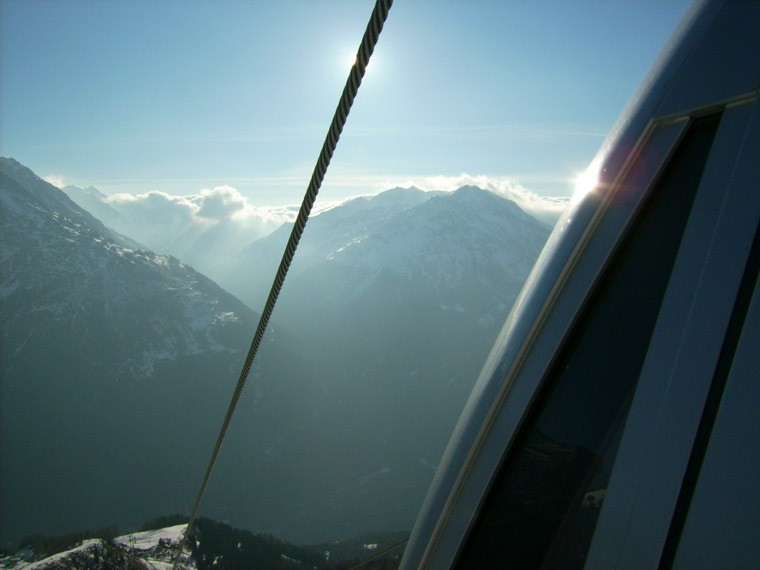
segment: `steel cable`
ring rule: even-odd
[[[368,64],[388,15],[393,0],[377,0],[344,88],[301,205],[250,347],[241,372],[197,497],[186,528],[180,541],[174,563],[174,569],[177,569],[186,540],[191,530],[217,458],[262,339],[312,208],[366,70]]]

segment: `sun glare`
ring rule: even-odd
[[[350,70],[357,60],[357,57],[355,53],[350,53],[345,55],[343,59],[344,61],[343,65],[346,71],[351,71]],[[372,62],[374,58],[370,58],[370,61],[368,62],[366,70],[368,71],[372,65]]]
[[[585,171],[577,175],[575,179],[573,196],[571,200],[574,204],[580,201],[598,185],[600,172],[600,160],[594,159]]]

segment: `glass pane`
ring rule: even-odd
[[[601,282],[597,286],[581,318],[544,383],[544,387],[510,455],[504,461],[458,561],[459,568],[511,567],[516,568],[568,569],[582,567],[604,497],[608,480],[636,383],[639,376],[689,214],[719,120],[713,117],[694,122],[641,216]]]

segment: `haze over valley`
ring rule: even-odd
[[[153,516],[190,510],[268,290],[290,229],[293,208],[252,210],[231,187],[221,187],[188,197],[108,198],[93,188],[55,188],[13,159],[0,161],[0,236],[2,240],[1,418],[3,458],[0,475],[1,543],[9,543],[31,533],[60,533],[115,524],[127,531]],[[472,185],[449,192],[424,192],[416,188],[398,188],[324,207],[309,223],[224,446],[201,511],[202,515],[301,544],[327,541],[371,531],[410,529],[446,442],[488,351],[551,229],[502,195]],[[161,202],[152,212],[174,211],[176,217],[146,216],[145,202]]]

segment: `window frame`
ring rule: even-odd
[[[752,191],[751,176],[760,170],[753,162],[760,135],[760,105],[753,99],[726,106],[683,239],[682,245],[635,394],[585,567],[588,570],[618,568],[658,569],[703,411],[760,216],[760,193]],[[746,136],[753,137],[754,143],[747,145]]]
[[[547,247],[550,256],[540,258],[478,379],[453,438],[459,445],[447,450],[441,464],[465,458],[455,481],[439,480],[452,474],[439,470],[432,487],[450,485],[453,489],[446,499],[419,568],[449,568],[476,514],[489,485],[529,410],[542,381],[553,364],[557,349],[573,329],[594,285],[603,275],[621,240],[635,222],[687,128],[688,117],[649,124],[614,181],[604,183],[565,218],[560,221],[552,237],[559,247]],[[423,509],[434,509],[429,496]],[[542,289],[548,282],[553,286],[550,291]],[[513,322],[512,318],[517,312],[520,318]],[[533,282],[537,275],[542,276],[538,283]]]
[[[609,257],[563,340],[554,354],[553,361],[536,390],[534,400],[526,413],[482,501],[472,526],[459,552],[456,567],[468,568],[473,565],[473,557],[482,561],[498,556],[512,557],[503,550],[510,541],[507,535],[502,546],[493,538],[484,538],[481,534],[507,532],[504,527],[516,524],[515,533],[524,524],[552,524],[564,519],[566,525],[578,515],[582,494],[593,489],[572,488],[573,501],[565,505],[571,489],[567,488],[539,507],[540,496],[530,499],[530,508],[515,516],[521,523],[509,522],[495,501],[506,501],[522,512],[522,495],[532,487],[522,470],[535,468],[528,442],[535,436],[542,440],[550,434],[541,430],[550,429],[557,445],[575,457],[563,456],[570,479],[581,474],[576,470],[583,468],[583,478],[576,483],[586,485],[599,475],[597,462],[613,463],[618,449],[614,444],[609,450],[603,440],[594,443],[594,435],[604,428],[607,439],[622,432],[630,404],[648,355],[651,337],[658,322],[687,227],[720,122],[720,114],[709,115],[709,122],[689,121],[688,130],[665,163],[634,217]],[[569,529],[561,525],[549,534],[525,534],[515,544],[517,558],[538,562],[542,554],[536,541],[547,540],[555,556],[568,547],[567,537],[560,538]],[[601,406],[615,413],[605,419],[605,411],[595,414],[592,410],[567,408],[604,393],[609,397]],[[628,179],[634,184],[648,164],[645,159],[633,167]],[[615,374],[608,352],[632,367]],[[557,477],[558,484],[563,476],[544,467],[533,473],[536,478]],[[590,433],[583,418],[592,416],[594,427]],[[663,253],[654,250],[664,238]],[[551,558],[543,558],[542,568],[551,563]],[[607,346],[610,338],[616,339],[617,346]],[[614,315],[623,320],[618,327]],[[562,435],[563,428],[574,433]],[[584,461],[597,458],[584,467]]]

